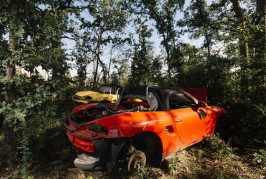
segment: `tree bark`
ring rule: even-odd
[[[17,150],[16,143],[16,139],[14,133],[14,128],[12,124],[15,122],[10,120],[4,122],[3,130],[5,143],[5,148],[7,156],[7,160],[9,168],[12,170],[16,169],[17,162],[16,159]],[[15,36],[16,27],[18,20],[17,22],[19,8],[17,0],[12,0],[10,5],[9,27],[9,49],[11,52],[11,60],[16,50],[17,52],[17,40]],[[14,99],[15,91],[15,87],[13,82],[13,78],[15,74],[15,65],[13,61],[9,60],[6,67],[6,94],[5,98],[6,102],[10,104],[15,103],[15,97]]]
[[[254,87],[257,88],[257,87],[265,89],[266,85],[266,70],[265,66],[266,56],[266,1],[264,0],[257,0],[256,3],[256,9],[257,17],[255,22],[257,27],[256,29],[254,43],[255,41],[255,56],[253,64],[254,69],[257,73],[254,81],[256,83]]]
[[[266,7],[266,1],[264,0],[257,0],[256,9],[257,14],[256,25],[260,26],[259,27],[255,35],[256,45],[256,58],[258,58],[262,60],[265,59],[266,45],[266,39],[265,35],[266,31],[266,15],[265,11]]]
[[[240,5],[240,0],[230,0],[232,4],[232,9],[235,13],[235,18],[236,16],[238,23],[239,21],[239,26],[242,31],[243,32],[239,32],[239,50],[241,62],[240,66],[241,68],[240,77],[241,75],[241,97],[246,97],[249,90],[249,84],[247,74],[247,69],[249,62],[249,52],[248,43],[246,37],[247,37],[246,28],[246,24],[244,14],[242,9]]]

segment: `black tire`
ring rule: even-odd
[[[137,150],[133,152],[128,161],[128,171],[132,171],[136,170],[138,166],[142,166],[141,167],[145,166],[146,162],[146,155],[144,154],[145,153],[139,150]]]
[[[135,149],[138,150],[142,151],[145,153],[146,157],[146,163],[153,166],[159,166],[162,160],[162,145],[159,137],[151,133],[144,133],[136,136],[135,137],[132,144]]]

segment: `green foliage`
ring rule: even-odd
[[[265,122],[266,116],[265,109],[265,105],[260,103],[250,102],[245,101],[247,102],[241,103],[235,103],[229,104],[228,115],[228,120],[230,128],[228,128],[229,134],[230,132],[230,137],[237,136],[237,137],[244,145],[245,146],[252,146],[253,140],[256,139],[260,141],[265,141],[266,137],[266,132],[265,134],[266,127]]]
[[[24,178],[29,177],[29,169],[31,165],[32,157],[32,153],[37,151],[32,149],[34,148],[33,142],[44,131],[55,123],[53,120],[55,116],[60,117],[71,109],[72,106],[69,99],[74,90],[70,88],[61,88],[52,82],[46,82],[36,76],[32,76],[31,78],[19,75],[13,79],[16,86],[16,104],[3,103],[3,107],[1,110],[5,117],[5,126],[9,124],[15,133],[11,134],[16,136],[16,141],[13,141],[13,145],[17,146],[18,157],[21,156],[21,159],[19,158],[16,159],[21,160],[21,171]],[[64,105],[64,108],[62,109],[61,105]],[[59,123],[63,123],[60,119]]]
[[[142,166],[138,165],[137,168],[136,173],[138,178],[139,178],[143,179],[146,173],[146,171],[144,167],[145,166]]]
[[[174,55],[176,48],[175,48],[177,41],[177,33],[175,29],[175,26],[176,22],[175,18],[177,11],[177,10],[182,9],[183,6],[185,2],[184,0],[179,0],[159,1],[161,0],[151,2],[145,0],[141,0],[144,6],[148,11],[149,17],[155,21],[155,27],[157,30],[162,39],[161,43],[165,50],[166,54],[165,61],[167,65],[167,77],[170,81],[172,78],[172,72],[171,74],[173,60],[177,60]]]
[[[260,166],[265,167],[266,165],[266,149],[259,149],[261,150],[257,150],[254,154],[253,152],[253,156],[252,160],[253,164],[258,165],[262,165]]]
[[[22,131],[21,149],[22,161],[21,160],[22,176],[24,178],[28,178],[29,176],[29,170],[31,163],[32,154],[29,147],[30,138],[29,133],[30,135],[30,130],[25,120],[21,122],[21,126],[20,130]]]
[[[0,100],[4,97],[9,100],[2,102],[1,112],[5,117],[3,130],[5,145],[4,149],[7,155],[8,164],[14,169],[18,163],[19,168],[20,166],[22,178],[29,178],[29,169],[31,164],[32,154],[31,142],[34,137],[38,135],[38,125],[43,124],[49,124],[48,118],[59,114],[59,106],[53,102],[60,101],[57,96],[66,97],[62,94],[67,88],[61,90],[62,86],[66,85],[66,78],[64,76],[67,69],[65,52],[62,48],[61,37],[66,27],[67,14],[60,12],[60,8],[56,10],[55,3],[48,1],[37,2],[23,1],[12,1],[0,5],[2,18],[1,19],[1,56],[0,66],[4,68],[0,83],[2,88]],[[41,66],[48,73],[50,70],[53,81],[46,81],[39,76],[40,75],[36,68]],[[15,67],[26,70],[28,74],[24,74],[19,70],[15,74]],[[9,73],[4,76],[5,71]],[[8,36],[9,41],[6,40]]]
[[[139,40],[138,42],[133,42],[135,43],[134,48],[134,53],[131,65],[131,74],[129,82],[129,84],[134,85],[147,85],[151,83],[151,76],[153,75],[149,69],[153,68],[151,67],[152,62],[152,53],[151,44],[148,40],[151,36],[151,31],[145,23],[145,21],[141,21],[141,19],[137,20],[137,32]]]
[[[237,175],[232,173],[232,174],[230,173],[228,174],[220,169],[216,167],[212,167],[207,169],[202,169],[196,172],[196,174],[190,175],[188,175],[188,178],[203,178],[216,179],[233,178],[238,179],[242,178]]]
[[[126,86],[128,82],[129,72],[129,64],[128,59],[122,59],[121,61],[119,60],[115,60],[113,61],[114,65],[114,71],[112,72],[110,80],[111,80],[110,83],[111,84],[115,85],[120,84],[118,85]]]
[[[78,18],[80,22],[79,31],[75,31],[73,34],[73,39],[77,41],[77,50],[78,57],[76,54],[79,70],[78,70],[80,78],[86,77],[86,67],[90,62],[94,63],[95,67],[93,70],[93,82],[98,83],[102,81],[105,84],[107,84],[107,79],[110,73],[110,69],[107,68],[107,63],[102,59],[102,55],[104,52],[104,48],[110,45],[118,45],[124,43],[123,32],[124,28],[128,22],[128,11],[124,8],[126,5],[124,1],[108,0],[102,0],[100,1],[96,1],[84,2],[87,8],[84,8],[85,12],[89,13],[89,17],[81,14]]]
[[[185,178],[240,178],[239,175],[234,173],[234,171],[230,171],[233,167],[235,171],[236,170],[240,169],[241,165],[233,161],[238,161],[237,157],[234,152],[234,149],[228,144],[224,142],[226,141],[221,140],[219,136],[214,135],[205,141],[199,146],[195,147],[190,150],[192,156],[192,160],[190,166],[190,172],[185,173],[182,177]]]
[[[6,164],[6,157],[7,157],[4,152],[0,152],[0,168],[4,168],[4,167]],[[4,137],[2,133],[0,131],[0,151],[4,151],[4,141],[3,137]]]
[[[231,162],[229,161],[233,159],[233,154],[234,150],[230,145],[225,143],[225,141],[221,140],[219,136],[215,135],[213,135],[205,141],[203,145],[206,150],[204,151],[208,154],[207,155],[213,156],[216,159],[221,160],[225,162]]]
[[[111,85],[122,84],[119,82],[119,78],[118,74],[113,72],[110,77],[110,83]]]
[[[8,144],[17,150],[15,156],[19,162],[24,179],[29,176],[30,161],[38,149],[33,143],[43,134],[45,130],[61,124],[63,116],[73,108],[71,97],[74,92],[85,89],[85,82],[89,80],[109,84],[179,86],[185,88],[208,87],[208,103],[229,105],[227,118],[230,123],[222,130],[227,130],[227,138],[237,139],[243,145],[253,146],[257,144],[265,143],[266,133],[265,121],[266,117],[265,58],[266,51],[265,44],[265,13],[261,5],[265,6],[264,0],[252,1],[225,0],[209,2],[204,0],[193,1],[184,8],[184,0],[153,0],[125,1],[119,0],[83,1],[21,1],[11,0],[0,3],[0,86],[2,90],[0,95],[1,107],[0,112],[5,115],[5,127],[12,129],[0,138],[1,145],[10,135],[16,138]],[[194,154],[200,162],[206,153],[212,157],[225,162],[232,160],[233,149],[216,136],[205,142],[206,151],[200,150]],[[255,150],[251,155],[254,164],[260,166],[265,162],[265,150]],[[78,80],[73,82],[68,76],[68,67],[67,60],[72,60],[76,64],[78,75]],[[223,174],[216,168],[211,168],[206,171],[200,171],[198,176],[207,176],[212,172],[216,173],[215,177],[229,177],[229,175]],[[159,35],[158,40],[161,44],[163,49],[159,55],[155,54],[154,45],[151,40],[154,33]],[[62,38],[74,40],[75,44],[72,54],[63,48]],[[0,145],[0,167],[10,158],[3,155],[4,147]],[[42,79],[37,69],[40,67],[47,72],[47,79]],[[28,75],[21,74],[18,69],[16,74],[6,72],[13,72],[15,67],[25,69]],[[149,172],[142,169],[139,177],[146,177]],[[191,42],[182,43],[183,36],[189,37]],[[200,44],[195,45],[194,40],[198,40]],[[177,19],[183,15],[182,21]],[[111,46],[111,51],[107,50]]]
[[[169,164],[168,168],[169,167],[168,171],[169,170],[170,175],[174,175],[173,176],[177,174],[178,170],[177,166],[178,162],[180,162],[179,158],[177,157],[175,157]]]
[[[161,172],[155,170],[151,167],[149,166],[145,167],[138,165],[135,171],[133,172],[128,173],[128,176],[125,176],[132,179],[141,179],[156,178],[154,179],[160,178],[162,177],[162,173],[159,173]]]

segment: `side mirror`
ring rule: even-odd
[[[193,104],[191,104],[191,106],[193,109],[198,108],[199,108],[199,105],[195,103]]]
[[[208,104],[202,101],[199,101],[198,104],[199,107],[206,107],[207,105]]]
[[[207,104],[205,102],[201,101],[199,101],[198,104],[194,103],[195,104],[191,104],[191,107],[195,109],[195,108],[199,108],[202,107],[203,108],[207,106]]]

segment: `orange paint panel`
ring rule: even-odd
[[[176,128],[176,130],[181,139],[182,143],[189,146],[198,141],[202,139],[204,134],[203,127],[204,129],[203,122],[204,119],[201,119],[199,114],[191,108],[185,108],[181,109],[171,110],[171,112]]]
[[[196,143],[213,134],[218,119],[221,115],[226,114],[225,109],[214,106],[209,106],[205,103],[199,102],[194,98],[190,97],[191,104],[180,107],[177,105],[176,109],[169,110],[170,99],[166,97],[161,106],[160,111],[144,111],[140,112],[132,110],[128,113],[128,109],[124,111],[114,105],[106,104],[110,111],[112,110],[116,111],[110,115],[102,115],[103,117],[94,117],[97,119],[90,120],[85,124],[79,127],[78,127],[71,123],[69,125],[71,133],[67,130],[67,135],[70,141],[77,147],[88,152],[94,152],[95,150],[92,141],[97,138],[113,139],[116,138],[128,138],[132,139],[139,134],[144,133],[150,133],[154,134],[159,138],[162,145],[162,154],[164,158],[176,151],[181,150]],[[95,108],[96,104],[90,104],[75,108],[72,112],[72,114],[80,110],[83,110],[89,107]],[[88,130],[88,126],[95,123],[101,127]],[[169,93],[168,97],[173,93],[170,88],[162,92]],[[97,133],[97,130],[102,130],[102,133]],[[181,95],[184,100],[185,95]],[[182,94],[180,91],[178,94]],[[104,109],[104,108],[98,107]]]

